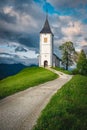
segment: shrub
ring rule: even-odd
[[[79,71],[76,67],[73,71],[72,69],[72,74],[74,75],[79,74]]]

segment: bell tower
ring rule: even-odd
[[[39,66],[42,67],[52,67],[53,65],[53,34],[50,28],[49,22],[48,21],[48,17],[46,16],[45,24],[44,25],[40,33],[40,51],[39,62]]]

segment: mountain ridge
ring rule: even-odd
[[[2,64],[4,63],[0,64],[0,80],[1,80],[9,76],[14,75],[21,71],[22,69],[33,66],[37,66],[34,64],[29,65],[31,66],[26,66],[20,63],[18,64]]]

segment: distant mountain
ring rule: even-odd
[[[29,67],[22,64],[0,64],[0,80],[9,76],[17,74],[18,72],[27,67]],[[29,66],[36,66],[33,64],[31,65]]]

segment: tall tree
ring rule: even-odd
[[[87,75],[87,60],[86,55],[84,51],[85,50],[81,50],[81,54],[80,52],[79,57],[77,64],[77,68],[80,74]]]
[[[75,49],[72,42],[70,41],[68,42],[66,42],[59,47],[59,48],[62,52],[62,63],[66,69],[67,70],[69,69],[67,68],[73,64],[73,56],[75,52]]]

